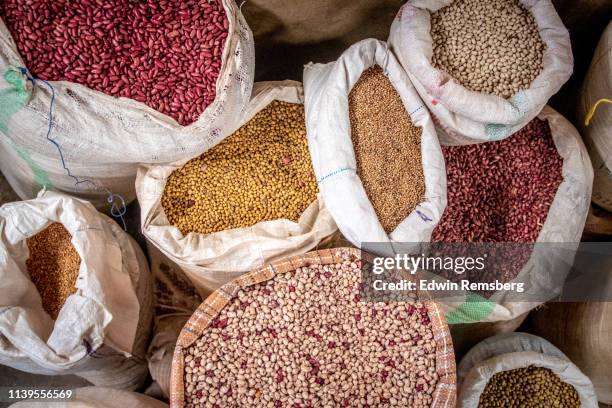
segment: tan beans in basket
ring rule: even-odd
[[[222,407],[388,407],[392,406],[429,407],[438,379],[436,368],[436,346],[427,307],[421,302],[371,303],[360,301],[360,263],[346,260],[341,263],[326,265],[313,265],[277,275],[271,280],[239,291],[198,340],[185,350],[185,401],[187,407],[213,406]]]

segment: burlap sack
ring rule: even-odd
[[[612,353],[612,302],[596,302],[592,301],[580,303],[552,302],[538,309],[530,315],[531,326],[534,333],[547,339],[565,353],[589,378],[592,382],[599,401],[604,404],[612,405]],[[599,279],[593,283],[598,288],[602,288],[608,299],[612,299],[612,266],[609,261],[604,267],[607,273],[607,279]]]
[[[592,200],[598,205],[612,212],[612,77],[612,23],[609,23],[601,38],[596,49],[578,101],[578,118],[582,125],[582,132],[585,143],[589,151],[595,172]]]
[[[569,34],[555,10],[550,0],[520,0],[520,3],[532,13],[538,26],[540,36],[547,47],[543,57],[543,69],[528,89],[519,92],[508,99],[497,96],[471,91],[459,84],[446,73],[433,67],[430,61],[433,50],[430,32],[430,14],[435,11],[450,4],[452,0],[409,0],[399,11],[391,27],[389,45],[408,74],[417,91],[434,117],[441,143],[446,144],[466,144],[503,139],[511,135],[523,127],[537,115],[547,103],[550,97],[558,91],[571,75],[573,68],[573,59]]]
[[[0,279],[2,283],[0,290],[0,363],[27,372],[48,375],[76,374],[96,385],[135,390],[142,385],[147,375],[146,363],[144,359],[152,316],[152,295],[148,264],[140,248],[116,223],[96,211],[90,203],[52,192],[42,191],[36,199],[6,204],[0,208]],[[45,228],[53,222],[59,222],[71,233],[73,245],[81,258],[79,276],[75,285],[78,291],[68,297],[55,322],[43,309],[39,293],[29,278],[25,263],[29,255],[26,240]]]
[[[362,259],[361,251],[354,248],[338,248],[310,252],[303,255],[290,257],[273,262],[266,266],[254,270],[221,287],[208,297],[199,307],[182,330],[177,343],[172,364],[170,407],[175,408],[181,408],[185,406],[184,396],[184,355],[183,350],[195,342],[219,313],[232,299],[240,289],[255,285],[269,280],[280,274],[286,273],[315,263],[323,265],[341,263],[344,256],[348,254],[354,260]],[[427,305],[436,343],[436,365],[439,381],[433,393],[433,401],[431,407],[455,408],[456,399],[456,368],[451,336],[445,320],[436,303],[427,300]]]
[[[274,47],[286,48],[288,44],[303,46],[311,45],[320,49],[351,44],[364,38],[385,38],[388,34],[389,27],[402,0],[354,0],[350,2],[343,0],[297,0],[291,2],[291,7],[286,7],[287,3],[283,0],[250,0],[243,5],[242,10],[254,34],[259,53],[262,48],[266,52],[274,52]],[[266,65],[263,69],[272,68]],[[297,55],[302,56],[298,50]]]
[[[446,173],[444,160],[432,120],[426,108],[411,84],[405,72],[384,42],[372,39],[358,42],[346,50],[337,61],[326,64],[310,64],[305,67],[304,78],[306,118],[310,151],[320,191],[342,234],[353,244],[360,247],[362,242],[428,242],[446,206]],[[351,136],[348,99],[349,93],[364,71],[378,64],[385,72],[399,94],[406,109],[415,125],[422,128],[421,150],[426,191],[422,202],[387,236],[366,193],[358,174]]]
[[[162,166],[143,166],[139,169],[136,184],[136,188],[142,213],[141,220],[143,233],[152,244],[171,260],[180,266],[203,296],[210,290],[214,290],[243,273],[280,257],[303,253],[313,248],[322,240],[336,231],[336,226],[329,212],[320,197],[307,208],[297,222],[286,220],[275,220],[260,222],[250,227],[227,230],[209,234],[190,233],[185,236],[174,226],[169,223],[161,204],[161,199],[167,179],[173,171],[183,166],[189,160],[185,160],[171,164]],[[257,113],[274,100],[278,100],[293,103],[303,103],[303,94],[301,84],[294,81],[256,83],[252,98],[240,126],[248,121]]]
[[[64,81],[52,81],[47,85],[41,81],[31,82],[21,69],[25,65],[4,22],[0,22],[0,168],[13,188],[22,199],[33,198],[41,187],[67,192],[89,199],[98,207],[105,205],[107,196],[105,189],[123,196],[128,203],[135,198],[134,183],[138,163],[167,163],[195,156],[214,146],[230,133],[240,120],[249,101],[254,75],[254,47],[252,34],[237,5],[233,0],[222,0],[229,22],[229,32],[223,52],[221,68],[216,86],[216,98],[193,124],[181,126],[173,119],[129,98],[115,98],[78,84]],[[45,138],[50,127],[50,136],[61,146],[67,166],[75,177],[92,181],[77,185],[64,169],[57,148]],[[54,120],[50,124],[50,113]]]
[[[457,408],[470,408],[477,407],[481,395],[490,379],[498,372],[511,370],[524,367],[533,366],[548,368],[558,375],[562,381],[574,386],[579,395],[582,408],[597,408],[598,404],[591,381],[558,349],[542,338],[525,333],[511,333],[491,337],[476,345],[461,361],[458,367],[459,394]]]

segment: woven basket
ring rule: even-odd
[[[343,261],[343,255],[349,254],[352,259],[357,260],[362,258],[361,251],[353,248],[342,248],[315,251],[307,253],[301,256],[296,256],[283,259],[254,270],[224,285],[209,296],[193,314],[182,330],[178,338],[174,353],[171,375],[170,408],[181,408],[185,406],[184,389],[184,350],[194,343],[198,339],[220,312],[233,298],[241,289],[267,281],[271,279],[278,274],[286,273],[313,264],[335,264]],[[439,381],[434,392],[432,407],[438,408],[450,408],[455,407],[456,399],[456,369],[454,353],[449,328],[443,315],[436,304],[429,300],[425,300],[437,345],[436,350],[436,364]]]

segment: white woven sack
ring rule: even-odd
[[[509,333],[491,337],[481,342],[471,349],[461,361],[458,367],[459,395],[458,400],[458,408],[470,408],[477,407],[481,395],[490,379],[497,373],[510,370],[532,366],[547,368],[559,376],[562,381],[574,386],[580,398],[581,406],[585,408],[598,408],[598,403],[591,381],[558,349],[550,343],[542,338],[525,333]]]
[[[18,402],[10,406],[10,408],[115,408],[119,407],[132,408],[168,408],[167,404],[140,393],[124,391],[102,387],[85,387],[73,390],[74,396],[65,401],[57,401],[57,402],[29,400]]]
[[[76,374],[96,385],[127,389],[135,389],[141,386],[147,375],[146,363],[144,359],[152,316],[152,299],[149,269],[143,253],[134,241],[110,219],[96,211],[90,203],[56,193],[42,191],[36,199],[6,204],[0,208],[0,346],[0,363],[27,372],[48,375]],[[30,280],[25,263],[29,256],[26,240],[54,222],[62,223],[72,236],[72,243],[81,258],[79,276],[75,285],[78,291],[68,297],[55,321],[44,311],[38,291]]]
[[[193,124],[182,126],[173,119],[137,101],[127,98],[116,98],[75,83],[64,81],[49,82],[53,89],[38,79],[34,85],[20,70],[24,65],[10,34],[0,19],[0,169],[21,199],[33,198],[43,185],[47,189],[67,192],[91,200],[98,207],[105,205],[107,196],[105,189],[123,196],[128,203],[135,198],[134,184],[138,163],[168,163],[198,155],[215,145],[228,135],[241,118],[250,97],[254,73],[254,45],[252,33],[234,0],[222,0],[229,22],[229,30],[222,56],[222,63],[216,86],[216,98]],[[50,124],[50,112],[53,99],[51,137],[61,146],[67,166],[76,177],[91,180],[77,185],[64,169],[57,148],[46,139]]]
[[[557,190],[545,221],[541,229],[536,242],[565,244],[568,251],[561,250],[559,245],[555,248],[537,247],[529,260],[515,280],[528,283],[537,295],[530,298],[528,294],[512,292],[499,293],[490,299],[495,302],[490,313],[485,318],[477,311],[479,321],[493,322],[510,320],[528,312],[544,301],[542,294],[549,294],[549,299],[558,296],[569,271],[568,266],[573,264],[575,246],[580,241],[590,206],[593,176],[593,169],[586,149],[579,134],[570,122],[549,106],[545,106],[537,117],[548,122],[556,148],[563,161],[562,173],[563,179]],[[442,306],[446,313],[458,308],[460,305],[447,303]],[[468,314],[457,319],[467,322],[473,322]],[[490,308],[491,304],[484,304],[483,307]],[[472,305],[472,311],[479,306]],[[534,301],[526,301],[535,297]]]
[[[520,91],[508,99],[497,96],[471,91],[459,84],[446,73],[433,67],[430,62],[433,52],[432,39],[430,33],[430,13],[451,4],[452,0],[409,0],[399,11],[391,26],[389,41],[390,46],[408,73],[415,87],[434,117],[440,138],[441,144],[465,144],[502,139],[511,135],[523,127],[537,115],[547,103],[550,97],[558,91],[571,75],[573,68],[573,59],[569,34],[555,10],[550,0],[520,0],[521,4],[534,15],[541,38],[547,47],[543,57],[543,69],[528,89]]]
[[[210,234],[189,233],[185,236],[174,226],[169,223],[161,204],[161,199],[167,179],[173,171],[182,167],[189,160],[184,160],[169,165],[159,166],[143,166],[139,169],[136,184],[136,189],[141,209],[141,221],[143,233],[160,251],[183,269],[203,296],[243,273],[276,259],[286,256],[301,254],[315,248],[319,242],[337,230],[335,223],[319,196],[304,212],[297,222],[283,219],[260,222],[250,227],[226,230]],[[274,100],[278,100],[293,103],[303,103],[303,93],[301,84],[293,81],[255,83],[252,98],[240,126],[248,121],[257,113]]]
[[[585,143],[589,151],[595,172],[595,175],[592,200],[598,205],[612,212],[612,106],[610,102],[612,98],[612,23],[609,23],[601,38],[596,49],[580,95],[578,107],[578,118],[583,125],[582,129]],[[585,126],[583,122],[591,110],[597,108],[593,115],[589,125]],[[596,107],[596,102],[606,99],[609,103]]]
[[[337,61],[326,64],[310,64],[305,67],[304,78],[306,118],[310,151],[320,191],[342,234],[355,245],[360,247],[362,242],[428,242],[446,206],[446,173],[444,160],[433,123],[426,108],[411,84],[405,72],[384,42],[368,38],[348,48]],[[351,136],[348,97],[351,90],[364,71],[375,65],[379,65],[393,84],[414,124],[422,129],[421,150],[426,191],[424,199],[396,228],[391,234],[387,235],[379,221],[356,171],[356,161]]]

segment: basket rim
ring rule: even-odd
[[[184,357],[183,350],[188,347],[200,337],[214,319],[241,289],[267,281],[273,278],[278,274],[290,272],[298,268],[314,264],[324,265],[337,263],[343,261],[343,256],[349,255],[355,261],[363,259],[371,255],[356,248],[337,248],[312,251],[304,254],[283,258],[255,269],[225,284],[206,298],[194,312],[181,331],[176,342],[172,363],[170,383],[170,408],[183,408],[185,404],[184,397]],[[431,407],[450,408],[456,406],[456,365],[450,329],[440,308],[434,301],[427,299],[423,301],[427,306],[428,313],[433,326],[434,339],[436,343],[436,371],[439,378],[433,395],[433,402]]]

